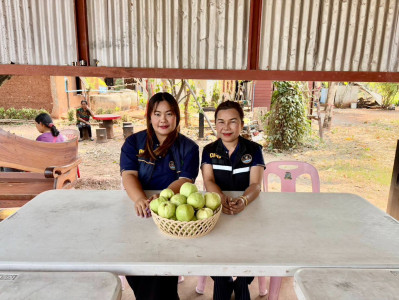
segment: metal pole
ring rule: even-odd
[[[190,86],[187,81],[188,80],[184,80],[185,83],[190,91],[190,92],[193,96],[199,108],[200,112],[201,113],[203,114],[214,135],[217,136],[217,134],[212,125],[209,119],[206,114],[204,114],[202,107],[198,100],[196,95],[195,94],[192,90]]]

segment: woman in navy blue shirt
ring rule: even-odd
[[[147,129],[134,134],[127,138],[121,150],[120,167],[123,183],[127,193],[134,203],[136,214],[141,217],[148,217],[150,213],[149,206],[150,199],[145,195],[144,190],[160,190],[169,188],[178,193],[182,184],[186,182],[194,183],[199,171],[199,148],[196,143],[179,133],[180,112],[177,101],[170,93],[156,93],[149,101],[147,111]],[[160,299],[179,299],[177,291],[178,276],[127,276],[128,281],[134,292],[137,300]]]
[[[205,146],[202,155],[201,169],[206,190],[210,192],[216,192],[221,196],[223,213],[232,215],[240,213],[246,209],[244,208],[257,198],[260,192],[264,168],[265,166],[262,153],[261,146],[240,136],[241,131],[244,123],[243,119],[244,115],[243,110],[237,102],[227,101],[220,104],[215,112],[216,129],[218,136],[218,140]],[[234,291],[236,300],[250,300],[250,296],[248,286],[255,277],[238,277],[234,282],[232,277],[212,277],[214,280],[214,299],[219,300],[224,300],[231,299],[232,292]],[[230,198],[221,191],[241,191],[244,193],[236,198]]]

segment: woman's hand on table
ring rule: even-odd
[[[137,216],[144,217],[150,217],[151,215],[149,204],[150,200],[145,198],[141,198],[135,202],[135,208]]]
[[[229,203],[231,199],[231,197],[229,197],[223,194],[224,195],[221,195],[222,212],[226,214],[231,214],[230,209],[230,205]]]
[[[153,195],[148,199],[150,203],[153,199],[154,200],[160,197],[160,194],[155,194]]]
[[[229,208],[230,214],[235,215],[239,213],[245,209],[245,204],[242,198],[238,197],[236,198],[230,199],[229,204]]]

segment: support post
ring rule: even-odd
[[[217,136],[217,134],[210,121],[208,117],[204,114],[203,114],[203,110],[201,104],[200,104],[196,95],[192,90],[190,86],[186,80],[184,80],[185,83],[190,91],[190,92],[193,96],[193,97],[199,108],[200,112],[201,113],[202,113],[207,121],[207,122],[211,129],[214,135]]]
[[[387,211],[387,213],[398,220],[399,220],[399,141],[398,139],[397,144],[397,145],[393,168],[391,183],[388,202]]]

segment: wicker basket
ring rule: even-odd
[[[153,212],[152,213],[152,217],[155,223],[158,227],[163,233],[173,237],[184,238],[191,238],[200,237],[206,235],[214,228],[223,208],[220,206],[216,211],[212,217],[206,219],[194,221],[184,222],[167,219],[161,217]]]

